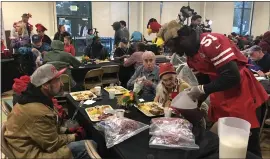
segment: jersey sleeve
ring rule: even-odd
[[[232,45],[227,37],[217,34],[208,34],[202,38],[201,43],[203,50],[204,53],[210,60],[215,67],[218,68],[226,64],[231,61],[236,60],[237,58],[232,47]]]

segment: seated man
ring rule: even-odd
[[[99,37],[95,36],[93,39],[93,40],[92,44],[87,46],[85,49],[85,54],[83,54],[91,58],[92,59],[98,59],[103,60],[107,58],[108,58],[108,52],[105,47],[101,44],[100,39]]]
[[[63,51],[64,49],[64,44],[62,41],[58,40],[53,40],[51,45],[52,49],[52,51],[50,51],[44,55],[44,62],[53,64],[58,70],[63,68],[66,67],[70,67],[77,68],[81,65],[80,61],[78,61],[75,57],[70,54]],[[72,86],[70,87],[74,87],[76,84],[72,77],[70,68],[69,70],[68,68],[67,71],[64,73],[70,76],[69,77],[73,80],[71,80]]]
[[[10,149],[16,158],[72,158],[76,159],[81,158],[90,158],[85,147],[85,142],[90,142],[82,140],[85,136],[85,132],[80,129],[76,130],[75,133],[70,133],[69,130],[62,134],[59,129],[57,113],[54,111],[52,98],[62,90],[62,84],[59,76],[66,70],[64,69],[57,71],[53,65],[49,64],[45,64],[38,68],[33,74],[27,88],[19,98],[17,103],[8,117],[6,124],[6,130],[3,135]]]
[[[133,88],[135,82],[139,82],[140,81],[142,82],[143,88],[141,89],[142,93],[142,97],[145,97],[150,99],[148,100],[153,100],[155,96],[156,92],[156,87],[159,80],[159,75],[158,77],[159,72],[159,68],[155,63],[155,54],[152,52],[148,51],[144,53],[142,57],[143,61],[143,65],[138,67],[135,72],[134,74],[128,82],[127,85],[128,88],[131,89]]]
[[[269,76],[270,74],[270,54],[266,53],[266,54],[263,53],[261,47],[260,47],[256,45],[254,46],[252,46],[247,52],[247,53],[250,57],[250,58],[253,62],[254,60],[256,64],[260,67],[262,72],[267,76]]]
[[[38,35],[36,34],[32,36],[32,43],[31,47],[20,47],[18,50],[19,54],[22,55],[19,59],[20,59],[19,62],[22,66],[21,66],[23,70],[23,74],[30,75],[34,72],[35,68],[40,66],[42,63],[42,58],[46,52],[51,50],[51,46],[50,48],[49,44],[45,43],[42,42],[42,38]]]
[[[124,63],[124,67],[130,67],[128,66],[134,65],[135,69],[139,67],[143,63],[142,56],[145,51],[146,46],[145,45],[144,43],[137,43],[136,46],[136,52],[133,53]]]

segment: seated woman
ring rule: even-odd
[[[163,107],[169,107],[172,99],[180,92],[189,87],[189,84],[180,79],[177,79],[176,71],[171,63],[162,63],[164,64],[160,64],[159,75],[160,81],[156,88],[157,90],[156,96],[154,100],[155,102],[162,103]]]
[[[21,47],[26,46],[28,44],[30,46],[29,40],[30,40],[28,35],[24,32],[28,31],[26,29],[26,27],[24,23],[17,23],[16,26],[16,32],[15,36],[10,37],[11,41],[11,46],[14,50],[15,53],[18,53],[18,49]]]
[[[119,45],[116,49],[114,53],[114,59],[118,61],[123,63],[124,62],[124,58],[125,58],[129,57],[130,53],[130,51],[128,45],[128,40],[126,38],[122,38],[119,44]]]
[[[43,43],[47,43],[47,44],[51,45],[51,41],[52,42],[50,38],[50,37],[45,34],[45,31],[47,31],[47,27],[46,29],[41,23],[40,25],[39,23],[35,25],[37,33],[38,33],[38,35],[42,37],[42,41]]]
[[[156,92],[156,87],[159,81],[159,75],[158,77],[159,72],[159,68],[155,63],[155,55],[153,52],[147,51],[143,54],[142,58],[143,60],[143,65],[138,67],[136,70],[134,74],[129,81],[128,80],[127,87],[132,90],[135,83],[136,82],[141,81],[141,83],[143,86],[142,90],[141,88],[142,94],[140,95],[144,98],[146,98],[149,100],[153,100],[155,96]]]
[[[70,33],[67,32],[64,25],[59,25],[58,28],[58,32],[55,33],[53,41],[54,40],[59,40],[63,42],[64,42],[64,37],[67,36],[71,36]]]
[[[91,58],[92,59],[98,59],[103,60],[107,58],[108,58],[108,52],[105,47],[101,44],[100,39],[99,37],[95,36],[93,39],[93,43],[90,45],[86,47],[85,51],[85,55]]]
[[[124,63],[124,67],[128,67],[134,65],[135,69],[139,67],[143,63],[142,56],[146,49],[146,47],[144,43],[137,43],[136,46],[136,52],[133,53]]]

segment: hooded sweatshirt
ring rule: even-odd
[[[262,40],[259,44],[259,46],[263,49],[261,50],[265,53],[270,53],[270,31],[266,31],[268,32],[264,33]]]
[[[47,52],[44,56],[44,62],[54,62],[54,64],[53,64],[56,68],[57,69],[61,69],[62,64],[60,64],[64,62],[75,68],[79,67],[81,63],[74,57],[70,54],[63,51],[64,49],[64,43],[58,40],[53,40],[51,45],[52,49],[52,51]],[[59,62],[59,66],[58,64],[57,62]]]
[[[124,34],[122,29],[121,28],[120,22],[114,22],[112,26],[113,28],[114,31],[115,29],[114,41],[114,45],[118,46],[118,45],[123,37]]]

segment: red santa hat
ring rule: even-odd
[[[171,74],[176,74],[176,72],[173,65],[172,64],[168,62],[169,63],[163,63],[159,65],[160,69],[159,70],[159,75],[160,79],[163,75],[170,73]]]
[[[47,29],[41,24],[39,23],[34,26],[36,27],[38,31],[46,31]]]

